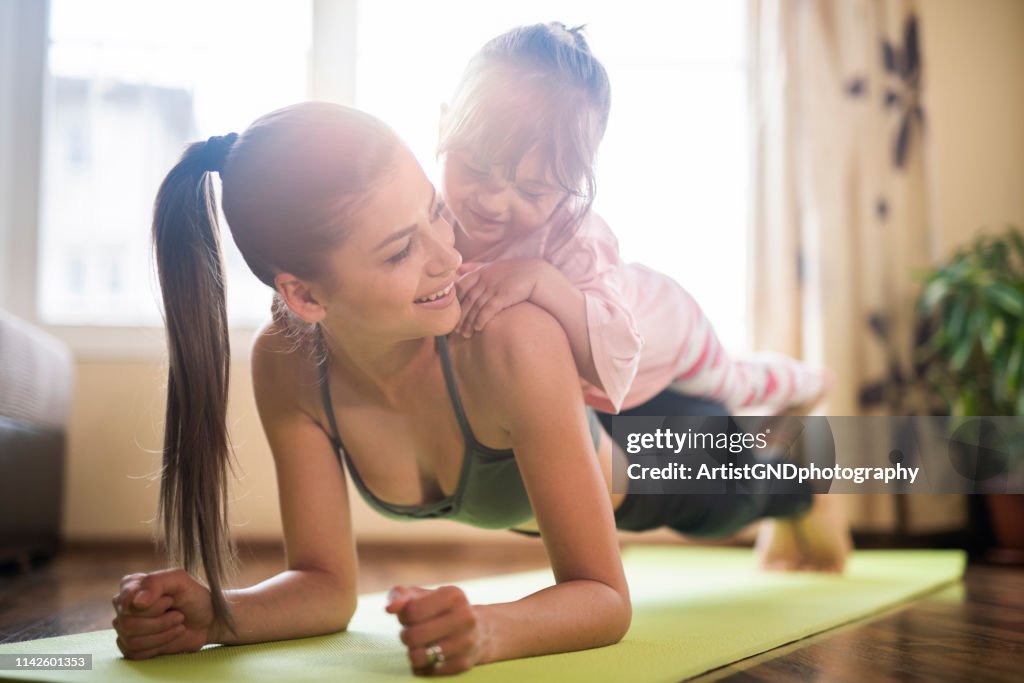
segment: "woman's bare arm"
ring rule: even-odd
[[[357,559],[344,474],[327,436],[314,418],[301,409],[297,393],[300,384],[295,357],[288,354],[289,342],[272,327],[261,331],[254,343],[252,357],[253,385],[260,417],[272,451],[275,463],[285,541],[287,570],[257,585],[227,592],[239,630],[237,637],[218,629],[211,642],[239,644],[309,636],[345,630],[355,610],[357,590]]]
[[[509,603],[475,606],[482,634],[481,661],[485,662],[598,647],[618,642],[627,631],[631,620],[629,593],[622,566],[611,503],[588,430],[577,372],[565,333],[554,318],[529,303],[507,309],[491,323],[479,339],[479,352],[471,352],[481,372],[480,381],[502,389],[493,393],[506,420],[518,462],[553,569],[556,585]]]

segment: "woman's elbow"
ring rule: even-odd
[[[618,643],[626,634],[631,626],[632,614],[631,602],[628,595],[623,597],[623,602],[617,622],[617,626],[613,643]]]
[[[353,598],[350,603],[342,612],[340,616],[342,617],[340,625],[339,631],[343,631],[347,630],[356,611],[356,600]]]
[[[330,626],[330,633],[342,632],[347,630],[355,613],[357,605],[357,598],[355,594],[343,595],[335,602],[331,615]]]
[[[630,628],[632,617],[632,608],[628,592],[622,592],[614,591],[615,598],[610,617],[607,622],[602,645],[613,645],[621,641]]]

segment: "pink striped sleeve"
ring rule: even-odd
[[[683,341],[674,379],[671,386],[674,391],[720,401],[730,410],[759,409],[773,414],[819,397],[825,389],[825,375],[823,370],[779,353],[765,352],[733,356],[721,344],[710,321],[693,298],[680,296],[676,304],[688,307],[694,322],[686,334],[677,337]]]

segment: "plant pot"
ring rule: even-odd
[[[988,559],[994,562],[1009,564],[1024,564],[1024,494],[995,494],[985,496],[996,546],[988,554]]]

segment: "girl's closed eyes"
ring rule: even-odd
[[[466,161],[462,161],[462,166],[469,174],[480,177],[485,177],[489,175],[489,170],[480,166],[474,165]]]
[[[543,192],[532,192],[521,188],[517,188],[520,195],[525,199],[532,201],[538,201],[547,195]]]
[[[469,175],[479,178],[488,178],[491,174],[490,168],[479,162],[468,161],[461,156],[459,160],[463,168]],[[547,190],[536,187],[536,182],[531,180],[526,182],[533,185],[526,189],[517,183],[516,189],[520,196],[531,201],[538,201],[550,193]]]

